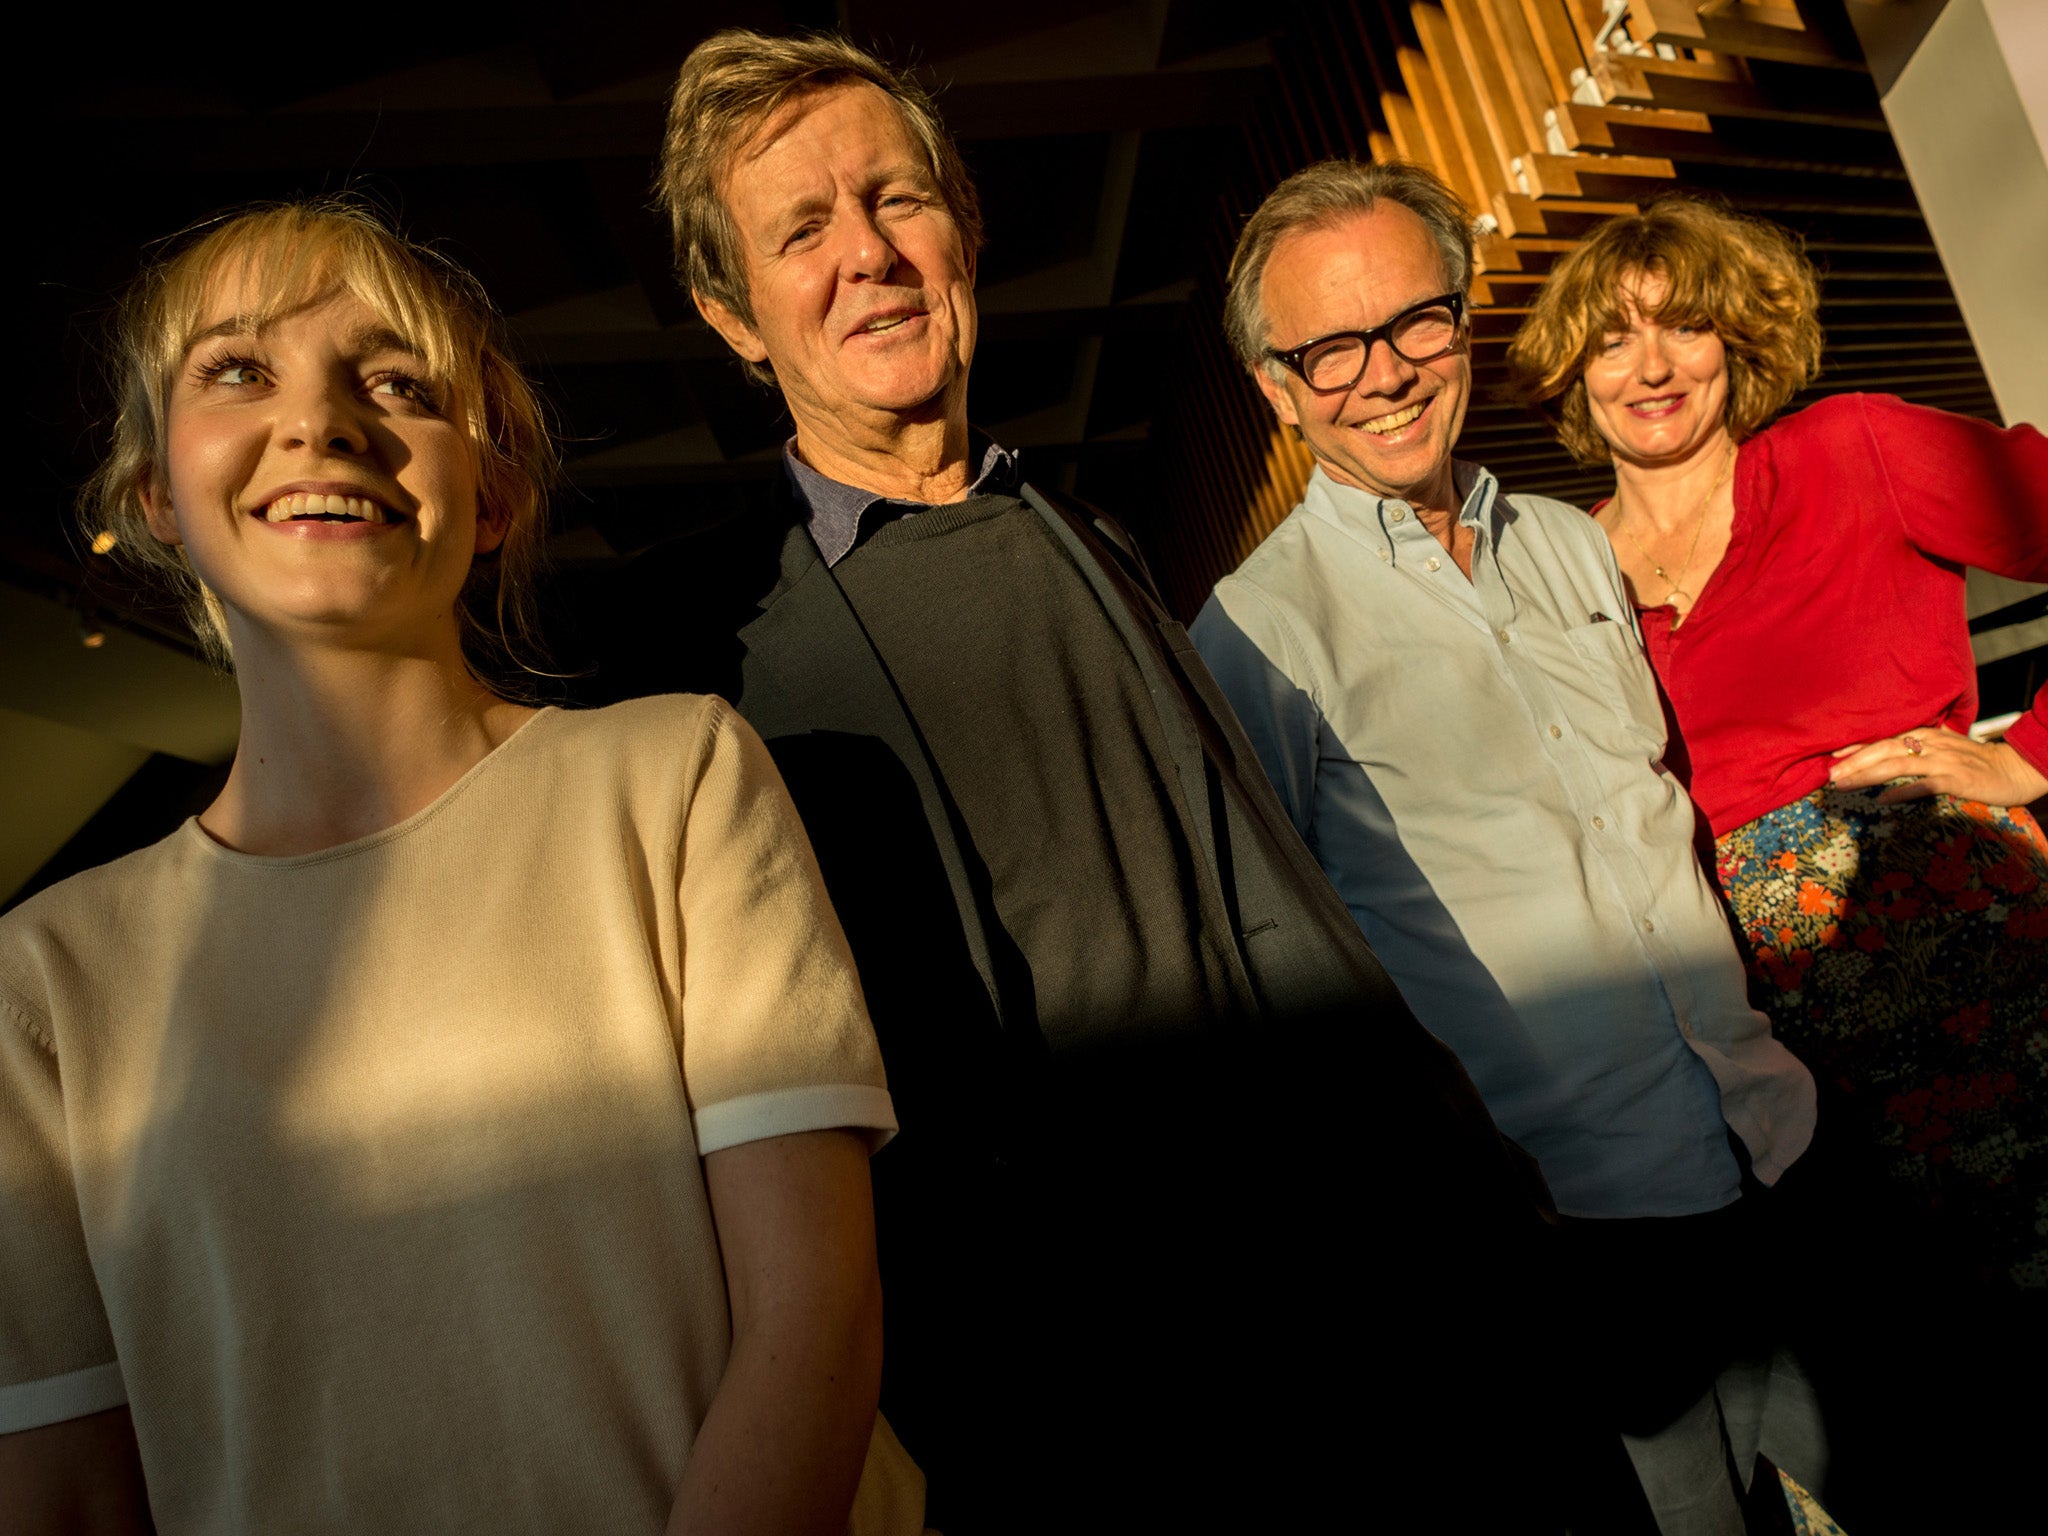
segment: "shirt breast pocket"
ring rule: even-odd
[[[1597,737],[1608,736],[1621,748],[1656,761],[1662,757],[1666,736],[1666,724],[1656,682],[1647,660],[1627,629],[1616,621],[1602,621],[1567,630],[1565,635],[1577,659],[1588,693],[1603,708],[1578,721],[1580,728]]]

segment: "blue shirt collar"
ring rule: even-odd
[[[1311,473],[1310,492],[1319,488],[1322,495],[1304,494],[1304,505],[1319,506],[1327,519],[1358,534],[1369,530],[1385,539],[1390,514],[1395,508],[1412,515],[1412,504],[1398,498],[1378,496],[1338,481],[1319,466]],[[1496,538],[1503,499],[1496,476],[1479,464],[1453,459],[1454,490],[1462,497],[1459,524],[1471,527],[1484,543]]]

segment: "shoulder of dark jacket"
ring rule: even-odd
[[[1158,588],[1145,559],[1133,538],[1111,514],[1078,497],[1027,482],[1022,491],[1038,498],[1069,521],[1092,533],[1103,543],[1125,573],[1156,600]]]

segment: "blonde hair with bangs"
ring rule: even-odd
[[[684,287],[699,297],[717,302],[751,328],[755,327],[744,250],[724,197],[725,182],[740,151],[777,111],[802,95],[848,84],[871,84],[889,97],[924,156],[937,195],[959,231],[964,256],[971,261],[984,244],[979,199],[961,154],[929,94],[908,75],[842,37],[830,33],[778,38],[736,28],[718,32],[697,46],[683,64],[671,99],[656,190],[671,220],[677,271]],[[741,359],[748,376],[765,385],[774,383],[769,366]]]
[[[473,669],[496,686],[517,671],[540,672],[542,656],[534,616],[534,588],[544,544],[546,498],[558,466],[557,449],[539,398],[504,346],[497,314],[478,283],[454,263],[396,233],[376,212],[352,198],[331,197],[254,207],[201,225],[140,275],[114,314],[109,362],[117,408],[108,453],[82,492],[78,514],[88,542],[113,534],[112,556],[171,590],[208,656],[224,667],[232,664],[224,612],[177,546],[162,544],[148,530],[143,491],[168,480],[166,421],[171,390],[224,285],[252,296],[243,318],[256,330],[344,291],[359,300],[423,358],[435,396],[462,424],[478,458],[478,518],[503,523],[501,547],[474,562],[460,608],[464,651]]]
[[[1818,374],[1823,344],[1817,278],[1797,236],[1784,228],[1694,196],[1672,195],[1650,204],[1640,214],[1609,219],[1555,266],[1508,351],[1509,394],[1545,413],[1561,443],[1584,464],[1609,464],[1613,451],[1591,420],[1583,374],[1607,334],[1628,328],[1627,289],[1642,276],[1655,276],[1667,289],[1651,316],[1661,325],[1689,324],[1711,329],[1724,343],[1729,381],[1726,429],[1738,444],[1757,432]]]

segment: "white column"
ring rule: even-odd
[[[2009,424],[2028,422],[2048,430],[2048,188],[2048,0],[1947,0],[1882,96],[1882,107],[2001,412]],[[1978,637],[1980,663],[2048,642],[2048,619]],[[1969,595],[1972,615],[2007,605],[2037,588],[1972,570]],[[1869,16],[1855,16],[1870,0],[1851,0],[1852,17],[1862,30]]]

